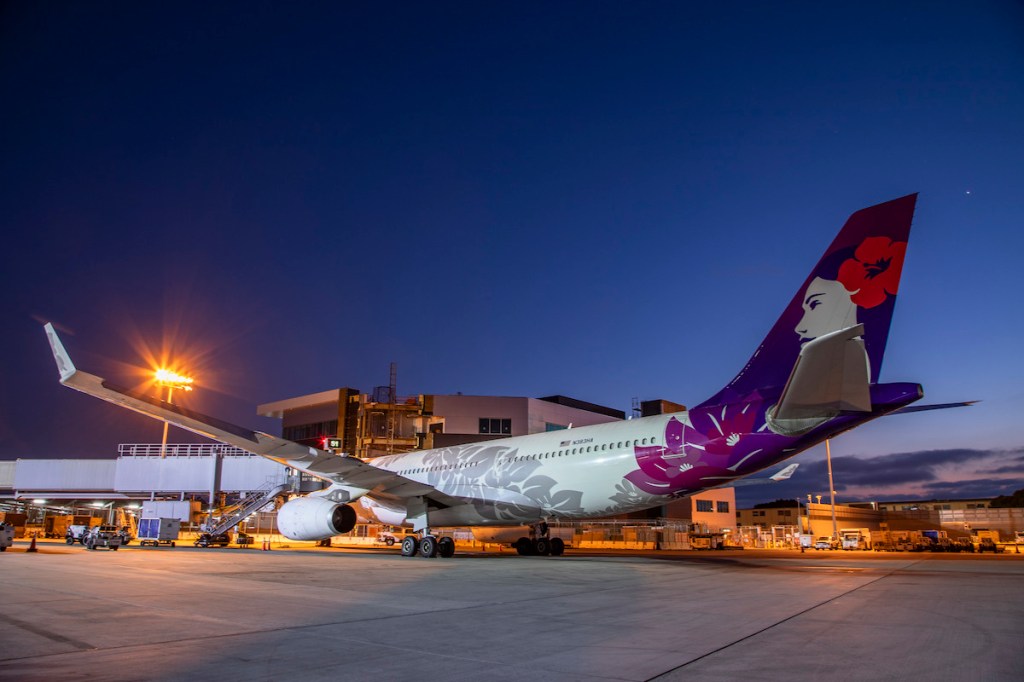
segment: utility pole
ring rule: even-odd
[[[830,448],[830,439],[826,439],[825,444],[826,444],[827,464],[829,481],[830,495],[830,501],[833,533],[832,538],[833,542],[838,542],[838,534],[835,504],[835,494],[831,461]]]

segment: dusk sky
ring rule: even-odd
[[[993,496],[1024,487],[1024,307],[1016,297],[1024,290],[1024,10],[1020,2],[784,3],[556,2],[456,3],[13,3],[0,7],[0,202],[5,238],[2,274],[5,322],[0,340],[0,458],[115,457],[118,443],[160,442],[161,424],[61,387],[41,324],[52,320],[79,368],[137,387],[156,358],[171,357],[198,377],[188,406],[235,423],[279,434],[280,422],[255,416],[258,404],[342,386],[369,391],[388,382],[388,363],[397,362],[399,394],[566,395],[628,411],[633,397],[697,405],[734,377],[849,215],[862,207],[920,192],[881,380],[921,382],[927,404],[980,399],[973,407],[883,418],[833,441],[838,500]],[[802,469],[786,484],[741,489],[743,503],[828,491],[821,446],[797,457]]]

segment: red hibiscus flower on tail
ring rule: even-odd
[[[895,295],[897,292],[907,244],[906,242],[895,242],[887,237],[871,237],[864,240],[854,253],[854,257],[845,261],[840,267],[837,279],[848,291],[852,292],[851,299],[854,304],[863,308],[872,308],[884,302],[889,295]]]

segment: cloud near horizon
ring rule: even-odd
[[[1007,450],[987,450],[958,448],[904,452],[872,457],[853,455],[832,456],[833,476],[838,502],[949,498],[955,499],[986,498],[1009,494],[1024,486],[1024,447]],[[737,501],[741,507],[764,501],[793,498],[805,499],[807,494],[828,496],[828,473],[825,458],[802,462],[798,456],[801,465],[790,480],[776,484],[737,488]]]

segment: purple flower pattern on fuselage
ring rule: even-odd
[[[664,445],[633,446],[639,470],[628,473],[625,478],[646,493],[660,495],[684,495],[691,491],[719,484],[759,468],[758,463],[795,439],[764,430],[764,401],[756,392],[734,404],[700,407],[688,413],[689,424],[671,416],[665,427]]]

